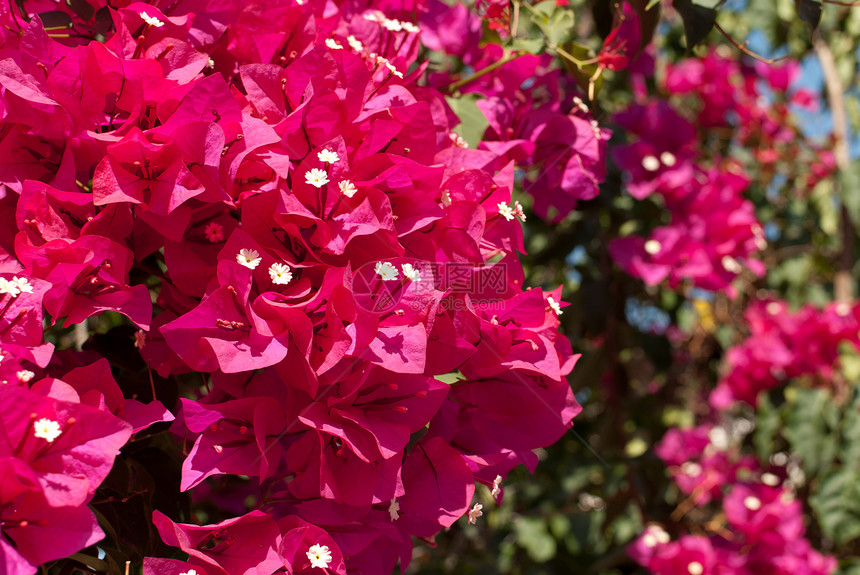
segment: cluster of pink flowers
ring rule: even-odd
[[[710,402],[716,409],[726,409],[738,400],[756,406],[760,393],[776,387],[792,379],[806,376],[819,383],[830,382],[838,366],[841,343],[846,342],[860,350],[860,308],[844,303],[831,303],[821,310],[809,304],[793,313],[784,301],[773,300],[757,302],[747,308],[745,315],[749,328],[749,337],[726,352],[726,373],[710,397]]]
[[[515,465],[536,466],[534,450],[558,440],[580,409],[565,378],[577,361],[566,338],[558,335],[561,291],[524,290],[521,265],[523,206],[512,200],[515,160],[525,158],[544,169],[545,191],[573,178],[579,197],[596,194],[606,134],[582,110],[521,112],[517,135],[500,111],[512,102],[487,100],[499,109],[493,128],[498,139],[471,150],[451,131],[457,120],[438,90],[419,86],[420,3],[336,4],[313,0],[254,3],[181,0],[165,8],[138,2],[99,3],[94,14],[77,14],[61,2],[72,23],[62,43],[47,33],[40,20],[0,9],[0,145],[5,159],[0,169],[1,379],[5,444],[0,504],[1,553],[10,574],[31,574],[39,563],[75,552],[103,537],[86,505],[131,433],[175,417],[160,404],[125,400],[105,361],[90,353],[56,352],[43,339],[43,308],[53,323],[69,326],[105,311],[121,313],[138,327],[135,343],[150,368],[171,382],[193,372],[205,374],[194,398],[182,399],[171,429],[188,451],[182,467],[181,490],[191,490],[213,475],[251,475],[258,505],[245,509],[246,487],[219,496],[239,515],[214,525],[180,524],[157,512],[153,520],[164,542],[187,553],[189,560],[147,559],[147,574],[302,573],[322,567],[332,573],[383,573],[410,561],[413,536],[429,539],[465,515],[473,522],[482,510],[471,502],[478,482],[501,498],[501,480]],[[539,63],[534,57],[509,81],[521,83]],[[75,532],[56,545],[56,523]],[[23,2],[25,9],[40,10],[43,2]]]
[[[761,469],[754,457],[742,455],[732,433],[723,427],[707,424],[686,430],[671,429],[655,450],[669,468],[670,473],[683,493],[688,494],[689,505],[702,506],[712,503],[714,519],[701,523],[710,535],[682,535],[674,540],[660,524],[651,524],[628,548],[629,555],[656,575],[744,575],[754,573],[828,575],[836,569],[837,561],[814,550],[806,538],[802,504],[794,496],[784,468]]]
[[[627,549],[634,559],[657,575],[745,574],[756,573],[828,575],[837,568],[837,559],[816,552],[805,537],[804,512],[793,491],[796,481],[789,461],[774,457],[764,468],[755,457],[742,450],[743,437],[753,429],[753,423],[743,418],[732,418],[730,411],[738,401],[756,407],[759,394],[795,378],[805,377],[816,383],[831,382],[839,363],[840,347],[844,342],[860,350],[860,307],[835,302],[821,309],[808,305],[793,313],[783,301],[772,300],[752,303],[745,312],[750,334],[744,341],[726,351],[726,374],[709,397],[713,415],[727,422],[720,426],[708,422],[692,428],[671,428],[655,449],[681,493],[687,496],[677,507],[675,519],[695,508],[697,529],[709,534],[683,535],[674,541],[661,525],[651,524]]]
[[[524,190],[534,198],[533,210],[542,219],[555,222],[567,216],[579,201],[595,198],[606,175],[606,145],[611,133],[596,122],[578,86],[557,67],[549,55],[522,54],[507,61],[502,45],[490,43],[481,46],[481,18],[458,3],[450,7],[437,0],[430,2],[435,19],[426,23],[432,39],[431,47],[452,56],[471,67],[476,79],[468,82],[459,89],[464,93],[484,96],[475,103],[489,124],[478,147],[487,164],[495,163],[496,169],[514,161],[524,173]],[[441,89],[453,83],[470,80],[458,70],[440,70],[429,76],[431,84]],[[497,3],[487,3],[489,12]],[[464,36],[460,30],[473,31]]]
[[[815,102],[808,91],[790,87],[800,71],[795,61],[776,68],[744,66],[713,51],[703,58],[693,58],[668,66],[663,85],[675,104],[662,100],[638,103],[616,116],[616,121],[634,140],[613,150],[613,159],[626,175],[626,189],[638,200],[657,194],[671,215],[671,223],[654,228],[647,237],[630,236],[614,240],[610,248],[614,258],[626,271],[653,286],[667,279],[672,288],[686,281],[704,289],[733,291],[731,283],[745,268],[760,276],[764,271],[763,263],[753,256],[766,247],[764,232],[751,203],[742,197],[750,181],[739,161],[726,157],[704,158],[698,149],[730,150],[731,146],[754,150],[758,164],[770,165],[780,160],[794,161],[801,152],[797,130],[788,120],[790,104],[808,107]],[[821,179],[830,169],[819,164],[810,177]],[[694,117],[688,118],[678,113],[682,109],[694,109]],[[699,135],[695,126],[708,130]]]

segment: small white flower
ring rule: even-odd
[[[224,230],[223,226],[219,223],[215,222],[210,222],[204,227],[204,232],[205,236],[210,243],[216,243],[220,242],[224,240]]]
[[[325,44],[329,49],[336,50],[342,50],[343,46],[333,39],[330,38],[325,40]]]
[[[782,310],[782,305],[778,302],[769,302],[766,307],[766,311],[771,315],[778,315]]]
[[[14,276],[11,282],[16,283],[18,288],[21,293],[33,293],[33,288],[32,286],[27,278],[21,278]]]
[[[342,194],[348,198],[352,198],[357,192],[357,189],[353,183],[349,180],[341,180],[338,185],[340,190]]]
[[[364,48],[363,44],[357,39],[352,35],[347,36],[347,41],[351,49],[357,52],[363,52]]]
[[[400,32],[403,28],[401,22],[395,19],[388,19],[386,18],[381,24],[385,29],[394,32]]]
[[[572,101],[575,106],[584,113],[589,113],[589,108],[581,98],[574,96]]]
[[[373,22],[380,22],[385,16],[381,12],[377,10],[364,14],[363,17],[365,20]]]
[[[498,207],[499,213],[508,221],[514,220],[515,218],[513,210],[508,204],[504,202],[499,202]]]
[[[46,418],[42,418],[34,423],[34,434],[36,438],[44,439],[48,442],[51,443],[59,437],[62,433],[59,423],[55,421]]]
[[[20,293],[20,289],[16,281],[9,281],[4,278],[0,278],[0,295],[9,294],[13,298],[17,297]]]
[[[730,438],[728,432],[722,427],[715,427],[708,431],[708,437],[711,444],[715,448],[720,451],[726,451],[730,446]]]
[[[673,167],[676,163],[676,158],[671,152],[665,151],[660,155],[660,161],[669,168]]]
[[[381,277],[383,281],[397,280],[399,273],[395,266],[389,262],[377,262],[375,266],[375,272]]]
[[[236,257],[236,261],[240,264],[252,270],[258,266],[262,259],[257,251],[253,249],[242,248]]]
[[[493,482],[493,486],[491,492],[492,497],[497,498],[501,493],[501,488],[500,486],[503,479],[501,475],[497,475]]]
[[[772,486],[778,486],[781,482],[778,476],[772,473],[765,473],[761,475],[761,480],[765,485]]]
[[[651,155],[644,156],[641,161],[641,164],[644,169],[649,172],[653,172],[657,171],[660,167],[660,161],[655,156]]]
[[[180,575],[198,575],[195,569],[190,569],[189,571],[181,573]]]
[[[467,512],[468,520],[468,524],[476,524],[478,518],[483,515],[482,509],[484,505],[477,503]]]
[[[450,132],[449,137],[456,147],[463,148],[463,149],[468,148],[468,144],[458,133]]]
[[[305,173],[305,177],[306,183],[315,186],[316,188],[320,188],[330,182],[325,171],[318,168],[314,168]]]
[[[386,59],[384,63],[385,67],[395,76],[401,79],[404,77],[402,73],[398,71],[394,65],[389,61]]]
[[[391,521],[396,521],[399,517],[399,512],[400,508],[399,504],[396,500],[396,498],[392,498],[388,509]]]
[[[336,152],[326,148],[321,151],[317,153],[318,159],[322,162],[332,164],[338,162],[340,158]]]
[[[268,272],[273,283],[280,285],[287,285],[292,279],[292,273],[290,267],[285,264],[276,262],[271,265]]]
[[[213,58],[208,58],[206,67],[213,70],[216,64]]]
[[[522,222],[526,222],[526,216],[524,213],[522,205],[517,201],[515,201],[514,206],[513,212],[515,216],[519,218]]]
[[[702,468],[700,464],[694,462],[686,461],[681,466],[681,472],[690,477],[694,478],[699,476],[702,472]]]
[[[410,33],[418,33],[421,29],[416,25],[412,23],[408,22],[401,22],[402,29],[407,32]]]
[[[754,496],[747,496],[743,501],[744,506],[751,511],[756,511],[760,509],[762,505],[761,500]]]
[[[440,200],[443,206],[447,207],[451,205],[452,201],[449,190],[446,189],[442,191],[442,192]]]
[[[644,248],[646,252],[650,255],[654,255],[658,254],[661,250],[662,246],[660,242],[652,239],[645,242]]]
[[[403,275],[410,280],[414,282],[420,281],[420,271],[416,269],[409,263],[402,264]]]
[[[722,267],[726,270],[731,273],[738,274],[742,272],[743,268],[739,262],[734,258],[727,255],[722,257],[721,261]]]
[[[556,302],[552,296],[547,296],[547,302],[551,310],[558,316],[562,315],[562,311],[559,302]]]
[[[35,373],[31,371],[27,370],[19,370],[16,374],[18,380],[22,383],[27,383],[35,377]]]
[[[696,561],[688,563],[687,570],[690,575],[700,575],[704,572],[704,568],[702,564]]]
[[[328,546],[316,544],[311,546],[306,554],[311,563],[311,567],[326,568],[332,560],[332,556]]]
[[[160,21],[157,17],[150,17],[146,12],[142,11],[140,14],[141,18],[149,25],[158,28],[164,26],[164,22]]]

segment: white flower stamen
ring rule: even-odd
[[[20,382],[25,384],[30,382],[35,376],[34,372],[27,370],[21,370],[16,372],[16,376],[19,381]]]
[[[399,504],[396,500],[396,498],[392,498],[389,506],[388,511],[390,516],[390,520],[393,522],[399,519],[399,512],[400,508]]]
[[[336,50],[342,50],[343,46],[333,39],[330,38],[325,40],[325,44],[329,49]]]
[[[690,575],[700,575],[704,572],[704,568],[702,564],[696,561],[688,563],[687,570]]]

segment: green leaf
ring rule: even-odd
[[[821,19],[822,9],[821,0],[795,0],[795,3],[798,15],[801,20],[809,25],[811,30],[814,30],[818,25]]]
[[[540,29],[551,45],[560,45],[570,40],[574,24],[574,16],[571,10],[558,7],[552,2],[543,2],[535,6],[535,8],[547,6],[553,10],[545,15],[542,13],[533,15],[531,19]]]
[[[855,392],[856,397],[852,403],[847,405],[841,425],[841,431],[842,443],[840,447],[839,457],[842,464],[847,468],[860,469],[860,393]],[[840,359],[840,363],[844,363],[844,357]],[[856,351],[853,356],[856,358]],[[849,347],[847,343],[845,347]]]
[[[470,148],[476,148],[489,124],[489,122],[477,106],[476,102],[483,97],[481,95],[469,93],[458,97],[446,97],[446,100],[461,122],[454,130],[458,134],[467,142]]]
[[[673,6],[682,17],[687,45],[687,49],[690,50],[696,45],[706,38],[716,22],[717,10],[714,8],[703,6],[693,2],[693,0],[674,0]]]
[[[840,546],[860,536],[860,472],[855,469],[843,468],[829,474],[821,481],[819,489],[810,499],[810,504],[815,512],[822,531]]]
[[[540,563],[550,560],[556,555],[556,540],[549,532],[547,528],[547,522],[541,518],[522,517],[514,523],[518,543],[525,549],[533,561]]]
[[[787,407],[788,411],[785,421],[784,437],[788,440],[793,452],[801,457],[804,471],[811,477],[829,468],[836,455],[837,439],[834,433],[839,423],[839,410],[828,391],[817,389],[797,389],[793,395],[794,399]]]
[[[781,422],[781,418],[778,410],[774,407],[766,393],[763,392],[758,399],[758,407],[756,415],[755,428],[752,438],[756,453],[760,461],[767,461],[768,457],[774,453],[774,448],[775,438],[779,430]]]
[[[542,54],[546,46],[545,40],[541,37],[531,38],[520,37],[513,40],[510,44],[509,49],[516,51],[523,51],[532,54]]]

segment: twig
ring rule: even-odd
[[[788,58],[788,55],[775,59],[771,59],[765,58],[747,48],[747,41],[742,45],[732,38],[719,24],[715,22],[714,27],[736,48],[755,59],[767,64],[772,65]]]
[[[821,66],[826,88],[828,102],[833,122],[833,150],[837,167],[843,173],[851,169],[851,157],[846,133],[847,117],[844,96],[844,87],[840,78],[833,53],[819,31],[816,31],[813,38],[813,47]],[[854,298],[852,271],[854,263],[854,245],[856,232],[843,200],[841,214],[842,252],[840,258],[839,269],[834,276],[834,297],[837,302],[852,303]],[[836,178],[834,183],[836,195],[842,196],[840,179]]]
[[[449,92],[453,92],[461,87],[482,77],[516,59],[522,55],[521,51],[516,51],[506,57],[491,64],[479,70],[467,78],[459,80],[453,83],[449,87]]]

